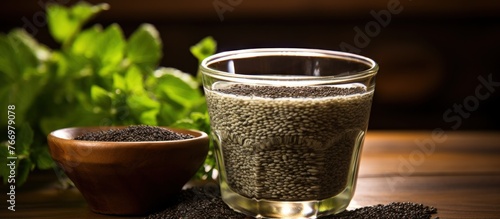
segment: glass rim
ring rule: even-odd
[[[246,49],[227,51],[218,53],[205,58],[200,64],[200,69],[202,73],[216,78],[229,80],[234,79],[263,81],[267,80],[278,81],[322,81],[326,80],[340,83],[343,82],[358,80],[375,76],[379,68],[378,64],[373,60],[367,57],[351,53],[338,51],[318,49],[296,48],[259,48],[255,49]],[[330,76],[310,76],[288,75],[259,75],[237,74],[218,70],[208,67],[213,63],[221,61],[225,61],[233,59],[237,59],[257,57],[264,57],[267,56],[286,56],[319,57],[335,59],[354,60],[367,65],[368,69],[357,72],[352,75]]]

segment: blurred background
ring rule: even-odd
[[[176,68],[196,75],[198,61],[188,52],[190,47],[206,36],[212,36],[218,42],[218,52],[237,49],[267,47],[294,47],[352,51],[374,59],[380,66],[369,129],[430,129],[441,128],[445,130],[500,130],[500,70],[493,65],[500,64],[500,2],[491,0],[462,1],[386,0],[360,1],[298,0],[204,0],[165,1],[157,0],[111,0],[107,1],[89,0],[90,3],[108,2],[111,8],[94,19],[89,24],[100,23],[105,26],[118,22],[127,36],[142,23],[151,23],[159,29],[163,44],[164,56],[160,65]],[[23,27],[39,41],[53,47],[57,45],[49,35],[45,19],[44,6],[48,1],[70,6],[77,1],[69,0],[15,0],[3,0],[0,9],[0,29],[4,34],[15,27]]]

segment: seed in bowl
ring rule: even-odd
[[[189,139],[194,137],[188,134],[177,133],[172,131],[165,128],[158,127],[145,125],[133,125],[127,127],[123,129],[113,129],[102,131],[88,132],[76,137],[75,140],[96,141],[121,142],[129,142],[152,141],[167,141]]]

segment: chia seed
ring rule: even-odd
[[[228,84],[214,83],[212,91],[206,90],[207,103],[212,127],[212,133],[216,135],[215,142],[223,159],[219,159],[224,165],[221,174],[225,174],[230,189],[248,198],[288,201],[319,200],[335,196],[342,192],[353,183],[353,176],[357,163],[357,157],[367,125],[373,92],[362,86],[343,87],[331,86],[305,86],[301,87]]]
[[[234,211],[225,204],[220,196],[219,189],[216,185],[207,184],[206,186],[193,188],[181,191],[179,195],[174,198],[174,203],[161,212],[153,213],[144,219],[244,219],[249,217],[243,214]],[[359,208],[354,210],[347,210],[335,215],[320,217],[322,219],[370,219],[374,218],[397,219],[430,219],[432,215],[437,213],[437,209],[432,207],[421,204],[408,202],[393,202],[385,205],[381,204]]]
[[[366,92],[364,88],[359,86],[342,88],[329,86],[303,87],[272,86],[259,86],[259,87],[247,85],[239,84],[235,84],[225,89],[217,89],[223,93],[244,96],[256,96],[266,98],[310,98],[329,97],[341,95],[345,95],[358,94]]]
[[[82,135],[76,137],[75,140],[96,141],[119,142],[129,142],[152,141],[167,141],[187,139],[193,138],[193,136],[188,134],[177,133],[170,130],[164,128],[144,125],[132,125],[134,126],[129,126],[123,129],[111,129],[102,131],[88,132]]]

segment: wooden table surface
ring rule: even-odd
[[[356,192],[349,208],[379,204],[385,204],[395,201],[405,201],[416,202],[436,207],[440,218],[500,218],[500,132],[451,132],[415,131],[369,131],[365,140]],[[95,214],[89,211],[85,202],[77,189],[60,190],[53,178],[53,174],[44,173],[32,176],[27,185],[16,190],[16,212],[7,211],[6,201],[1,201],[0,218],[49,218],[53,219],[62,218],[126,218]],[[1,190],[6,200],[7,187],[3,186]]]

